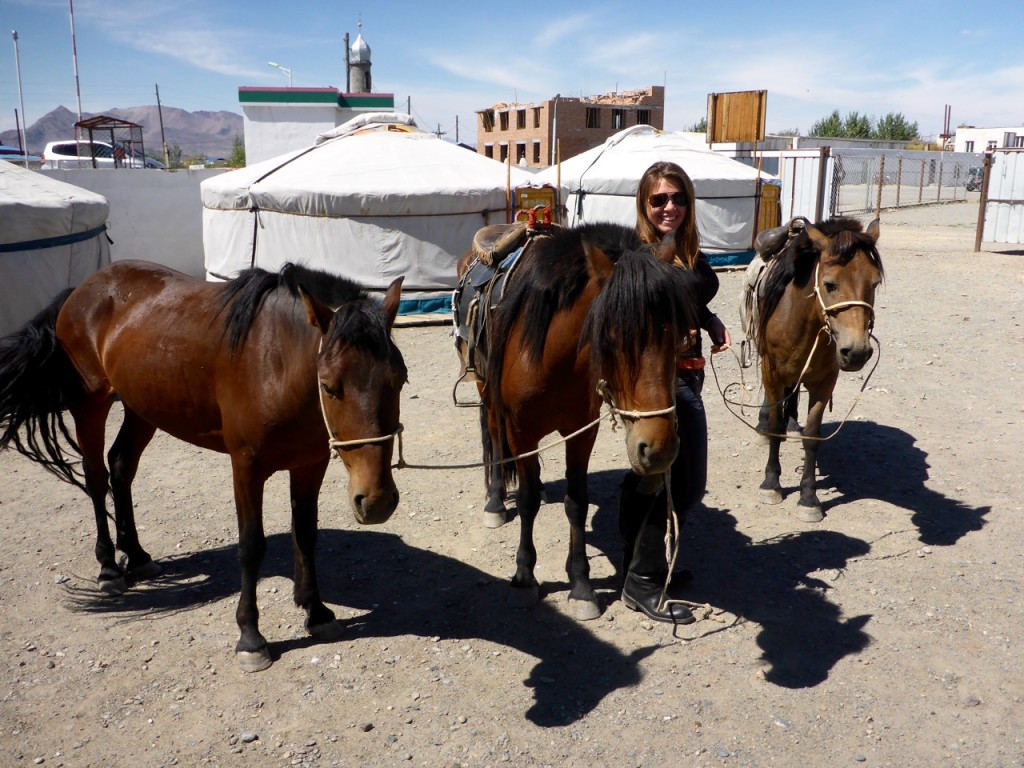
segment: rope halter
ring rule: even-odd
[[[398,466],[403,467],[401,435],[405,427],[400,423],[392,433],[374,437],[369,437],[343,441],[338,440],[328,420],[324,400],[324,389],[318,382],[317,387],[318,397],[321,413],[328,436],[328,442],[329,450],[340,457],[341,449],[380,443],[398,439],[400,460]],[[318,347],[318,357],[322,351],[323,337]]]
[[[643,411],[626,411],[617,407],[614,397],[606,380],[600,379],[597,385],[597,392],[608,408],[613,432],[618,428],[617,416],[625,420],[631,420],[635,421],[639,419],[675,414],[675,404],[662,409]]]
[[[859,300],[851,300],[839,302],[831,305],[826,305],[822,295],[820,277],[821,256],[815,264],[814,292],[824,317],[824,327],[833,339],[837,337],[830,320],[841,311],[854,306],[867,308],[869,315],[868,329],[869,335],[873,329],[875,316],[873,304]]]

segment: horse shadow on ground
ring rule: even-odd
[[[387,527],[319,530],[317,561],[321,593],[327,604],[366,613],[340,620],[345,629],[343,641],[404,636],[464,641],[485,640],[539,659],[522,683],[533,690],[533,701],[524,716],[540,727],[560,727],[579,721],[613,691],[637,685],[641,679],[639,663],[657,649],[657,645],[625,652],[594,636],[587,626],[558,611],[549,600],[527,610],[507,606],[507,581],[451,558],[406,544],[400,536],[386,532]],[[73,611],[101,614],[123,621],[158,621],[161,616],[181,614],[217,603],[216,608],[232,616],[240,585],[236,546],[230,545],[159,560],[165,573],[115,598],[104,597],[83,577],[65,585],[66,605]],[[260,578],[275,576],[292,577],[293,562],[289,533],[271,534]],[[263,628],[275,661],[292,652],[320,646],[312,637],[275,639],[269,624]],[[285,611],[294,611],[295,625],[303,618],[299,608],[287,605]],[[266,592],[258,590],[265,618]]]
[[[991,506],[973,507],[927,487],[929,465],[926,453],[915,446],[915,437],[897,428],[870,422],[847,422],[839,436],[822,446],[818,456],[818,472],[826,478],[821,485],[831,485],[838,494],[825,503],[826,510],[854,500],[873,498],[910,511],[912,524],[917,528],[920,540],[924,545],[952,546],[969,533],[982,529],[991,510]]]

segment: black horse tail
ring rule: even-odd
[[[515,462],[503,460],[512,456],[505,434],[505,430],[499,426],[498,446],[492,437],[489,428],[488,408],[482,404],[479,409],[482,444],[482,461],[484,465],[485,490],[489,497],[492,490],[492,484],[496,482],[501,486],[497,490],[501,498],[505,498],[510,490],[515,488],[517,479]],[[496,471],[490,466],[499,461],[503,461]]]
[[[82,383],[69,358],[56,338],[56,318],[72,290],[67,288],[49,306],[40,312],[21,330],[0,339],[0,450],[13,448],[60,478],[84,490],[78,459],[70,454],[65,443],[80,455],[80,451],[64,420],[64,410],[84,392]]]

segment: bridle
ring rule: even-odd
[[[397,438],[401,447],[401,434],[405,428],[400,422],[397,427],[392,433],[374,437],[369,437],[343,441],[338,440],[328,420],[324,400],[324,389],[318,383],[317,387],[318,397],[321,413],[328,436],[328,442],[329,450],[340,457],[341,449],[388,442]],[[322,351],[323,343],[323,337],[321,337],[318,349],[318,358]]]

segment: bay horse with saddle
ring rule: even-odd
[[[241,587],[236,613],[240,633],[235,656],[244,671],[258,671],[272,664],[266,640],[259,630],[256,585],[266,546],[262,515],[264,484],[277,471],[289,472],[295,577],[293,597],[306,614],[305,628],[317,639],[335,639],[342,630],[319,596],[315,555],[319,492],[333,451],[339,454],[349,474],[349,500],[358,523],[380,524],[390,518],[400,498],[390,470],[394,438],[399,430],[399,396],[407,377],[405,362],[390,336],[400,301],[401,277],[390,285],[381,304],[353,282],[294,264],[277,273],[251,268],[226,283],[205,282],[156,264],[122,260],[92,275],[76,288],[63,293],[21,331],[0,341],[0,448],[13,447],[89,495],[95,512],[99,591],[115,596],[135,581],[156,576],[161,570],[137,539],[131,487],[143,452],[158,428],[193,445],[228,454],[231,462],[237,520]],[[114,402],[120,401],[124,418],[104,463],[105,427]],[[113,499],[116,547],[108,529],[107,492]],[[124,569],[115,559],[117,549],[127,556]],[[64,410],[72,415],[74,435],[64,421]]]
[[[875,293],[885,274],[877,246],[879,223],[875,218],[865,229],[856,219],[840,217],[813,224],[802,218],[759,234],[754,247],[762,258],[749,269],[741,306],[744,332],[760,359],[760,372],[764,392],[757,430],[768,439],[769,453],[759,497],[764,503],[775,504],[782,502],[780,447],[788,432],[801,435],[804,461],[799,487],[798,518],[806,522],[818,522],[824,517],[816,489],[817,456],[824,412],[831,400],[840,371],[853,372],[861,370],[872,356]],[[801,385],[808,393],[806,420],[801,430],[798,421],[797,403]]]
[[[538,602],[540,591],[534,572],[537,558],[533,531],[542,493],[538,448],[542,438],[557,432],[564,440],[566,492],[563,507],[570,527],[566,569],[570,588],[568,597],[575,617],[587,620],[601,613],[591,581],[585,542],[589,502],[587,472],[604,404],[624,427],[625,446],[631,469],[642,476],[666,472],[678,451],[674,407],[677,354],[697,324],[690,274],[671,265],[672,248],[655,249],[642,243],[633,227],[600,223],[509,236],[499,225],[489,233],[496,248],[478,246],[476,256],[462,260],[460,287],[453,299],[457,343],[465,372],[475,379],[482,399],[481,426],[488,525],[497,526],[509,519],[504,496],[515,485],[515,505],[520,521],[520,536],[510,594],[513,605],[528,606]]]

